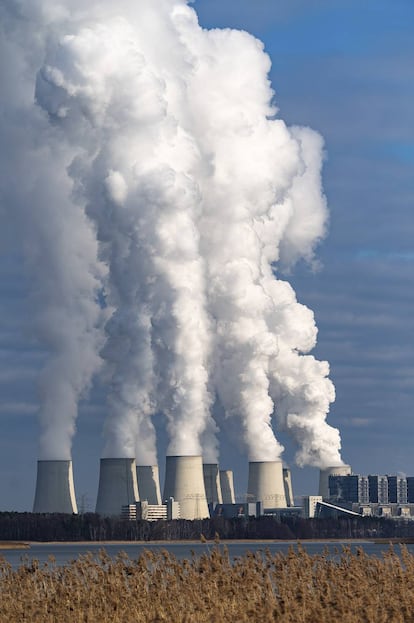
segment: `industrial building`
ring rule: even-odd
[[[167,456],[163,496],[161,492],[158,465],[136,465],[134,458],[101,458],[96,513],[105,516],[121,516],[131,519],[155,520],[172,518],[201,519],[212,516],[237,517],[271,515],[277,518],[294,515],[305,517],[336,516],[343,514],[414,519],[414,478],[401,475],[353,474],[350,465],[327,466],[320,470],[319,496],[303,496],[302,506],[295,505],[290,470],[282,465],[282,461],[250,461],[248,465],[248,488],[241,502],[236,502],[233,481],[233,471],[220,469],[217,463],[202,463],[202,456]],[[75,493],[71,460],[39,460],[37,467],[37,479],[33,513],[77,513]]]
[[[330,474],[328,478],[328,495],[323,501],[357,512],[361,515],[366,516],[401,517],[414,517],[414,493],[413,478],[396,475],[380,475],[376,474],[366,476],[357,474],[337,475]]]

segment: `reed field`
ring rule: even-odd
[[[345,547],[335,555],[326,553],[311,556],[299,547],[286,553],[271,554],[264,551],[231,560],[225,548],[215,546],[200,557],[180,561],[166,551],[159,553],[147,551],[134,561],[121,553],[113,560],[102,550],[96,559],[90,553],[64,566],[55,565],[53,559],[43,565],[28,559],[15,571],[5,560],[0,560],[0,622],[19,623],[27,621],[38,623],[130,623],[157,622],[218,623],[230,621],[257,623],[272,621],[295,623],[386,623],[408,623],[414,620],[414,557],[403,548],[397,552],[391,549],[380,559],[366,555],[362,549],[353,554]]]

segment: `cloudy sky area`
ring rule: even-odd
[[[289,277],[297,292],[299,300],[313,309],[320,332],[315,356],[328,360],[338,396],[327,421],[341,430],[344,460],[358,473],[394,473],[399,471],[414,475],[413,441],[414,371],[414,322],[413,305],[414,221],[412,213],[414,194],[414,36],[414,5],[411,0],[361,1],[237,0],[199,0],[194,4],[203,27],[242,28],[261,38],[272,60],[271,78],[281,118],[290,124],[308,125],[323,135],[326,147],[323,181],[331,216],[328,236],[318,249],[319,271],[300,264]],[[36,377],[45,356],[25,327],[31,312],[26,303],[27,286],[6,225],[2,220],[0,284],[0,510],[30,510],[33,502],[37,458]],[[81,507],[94,508],[97,487],[104,406],[98,381],[89,398],[81,407],[73,450],[75,483]],[[240,456],[236,446],[221,447],[222,467],[235,469],[237,490],[241,494],[246,488],[247,460]],[[293,469],[294,494],[317,493],[317,469]],[[289,462],[294,454],[288,440],[280,437],[287,449],[284,458]],[[161,439],[160,459],[166,444]]]

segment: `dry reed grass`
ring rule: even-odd
[[[14,571],[4,560],[0,560],[0,622],[73,623],[162,623],[220,623],[230,621],[260,623],[274,621],[285,623],[330,623],[336,621],[343,623],[408,623],[414,620],[414,558],[403,546],[399,555],[391,549],[382,559],[367,556],[362,549],[353,554],[346,547],[334,558],[326,553],[312,557],[300,548],[285,554],[255,553],[231,561],[226,550],[215,546],[210,553],[181,562],[166,551],[159,553],[147,551],[134,561],[122,553],[113,560],[102,550],[97,561],[89,554],[61,567],[54,564],[53,559],[41,566],[37,561],[28,561]]]

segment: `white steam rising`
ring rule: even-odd
[[[105,456],[136,456],[140,464],[156,463],[156,436],[151,416],[159,410],[166,416],[170,454],[203,454],[208,462],[217,461],[216,426],[209,412],[216,396],[228,417],[237,418],[251,460],[275,460],[284,450],[273,433],[272,421],[291,433],[298,445],[297,463],[322,466],[341,463],[339,433],[325,422],[334,394],[327,364],[307,354],[316,344],[316,330],[312,312],[298,302],[290,284],[275,277],[280,264],[291,265],[302,257],[312,263],[314,246],[325,233],[327,212],[320,182],[322,140],[308,128],[289,128],[276,116],[268,76],[270,62],[259,41],[242,31],[200,29],[195,12],[184,0],[92,1],[85,10],[77,1],[56,2],[35,0],[28,20],[6,14],[13,27],[9,53],[18,54],[20,75],[28,81],[24,94],[12,93],[9,110],[18,110],[9,139],[23,118],[30,130],[17,146],[36,161],[32,173],[33,184],[43,190],[33,194],[30,185],[13,193],[13,174],[5,195],[19,215],[18,228],[27,244],[44,249],[32,261],[35,283],[43,284],[38,306],[43,340],[50,347],[42,412],[46,446],[54,447],[57,430],[66,432],[65,456],[69,453],[77,402],[98,364],[101,311],[95,299],[99,284],[104,288],[107,305],[106,342],[101,354],[105,361],[109,413],[105,427]],[[30,40],[36,55],[24,57],[21,42]],[[23,36],[26,25],[31,25],[32,40]],[[71,392],[61,409],[67,386]]]

